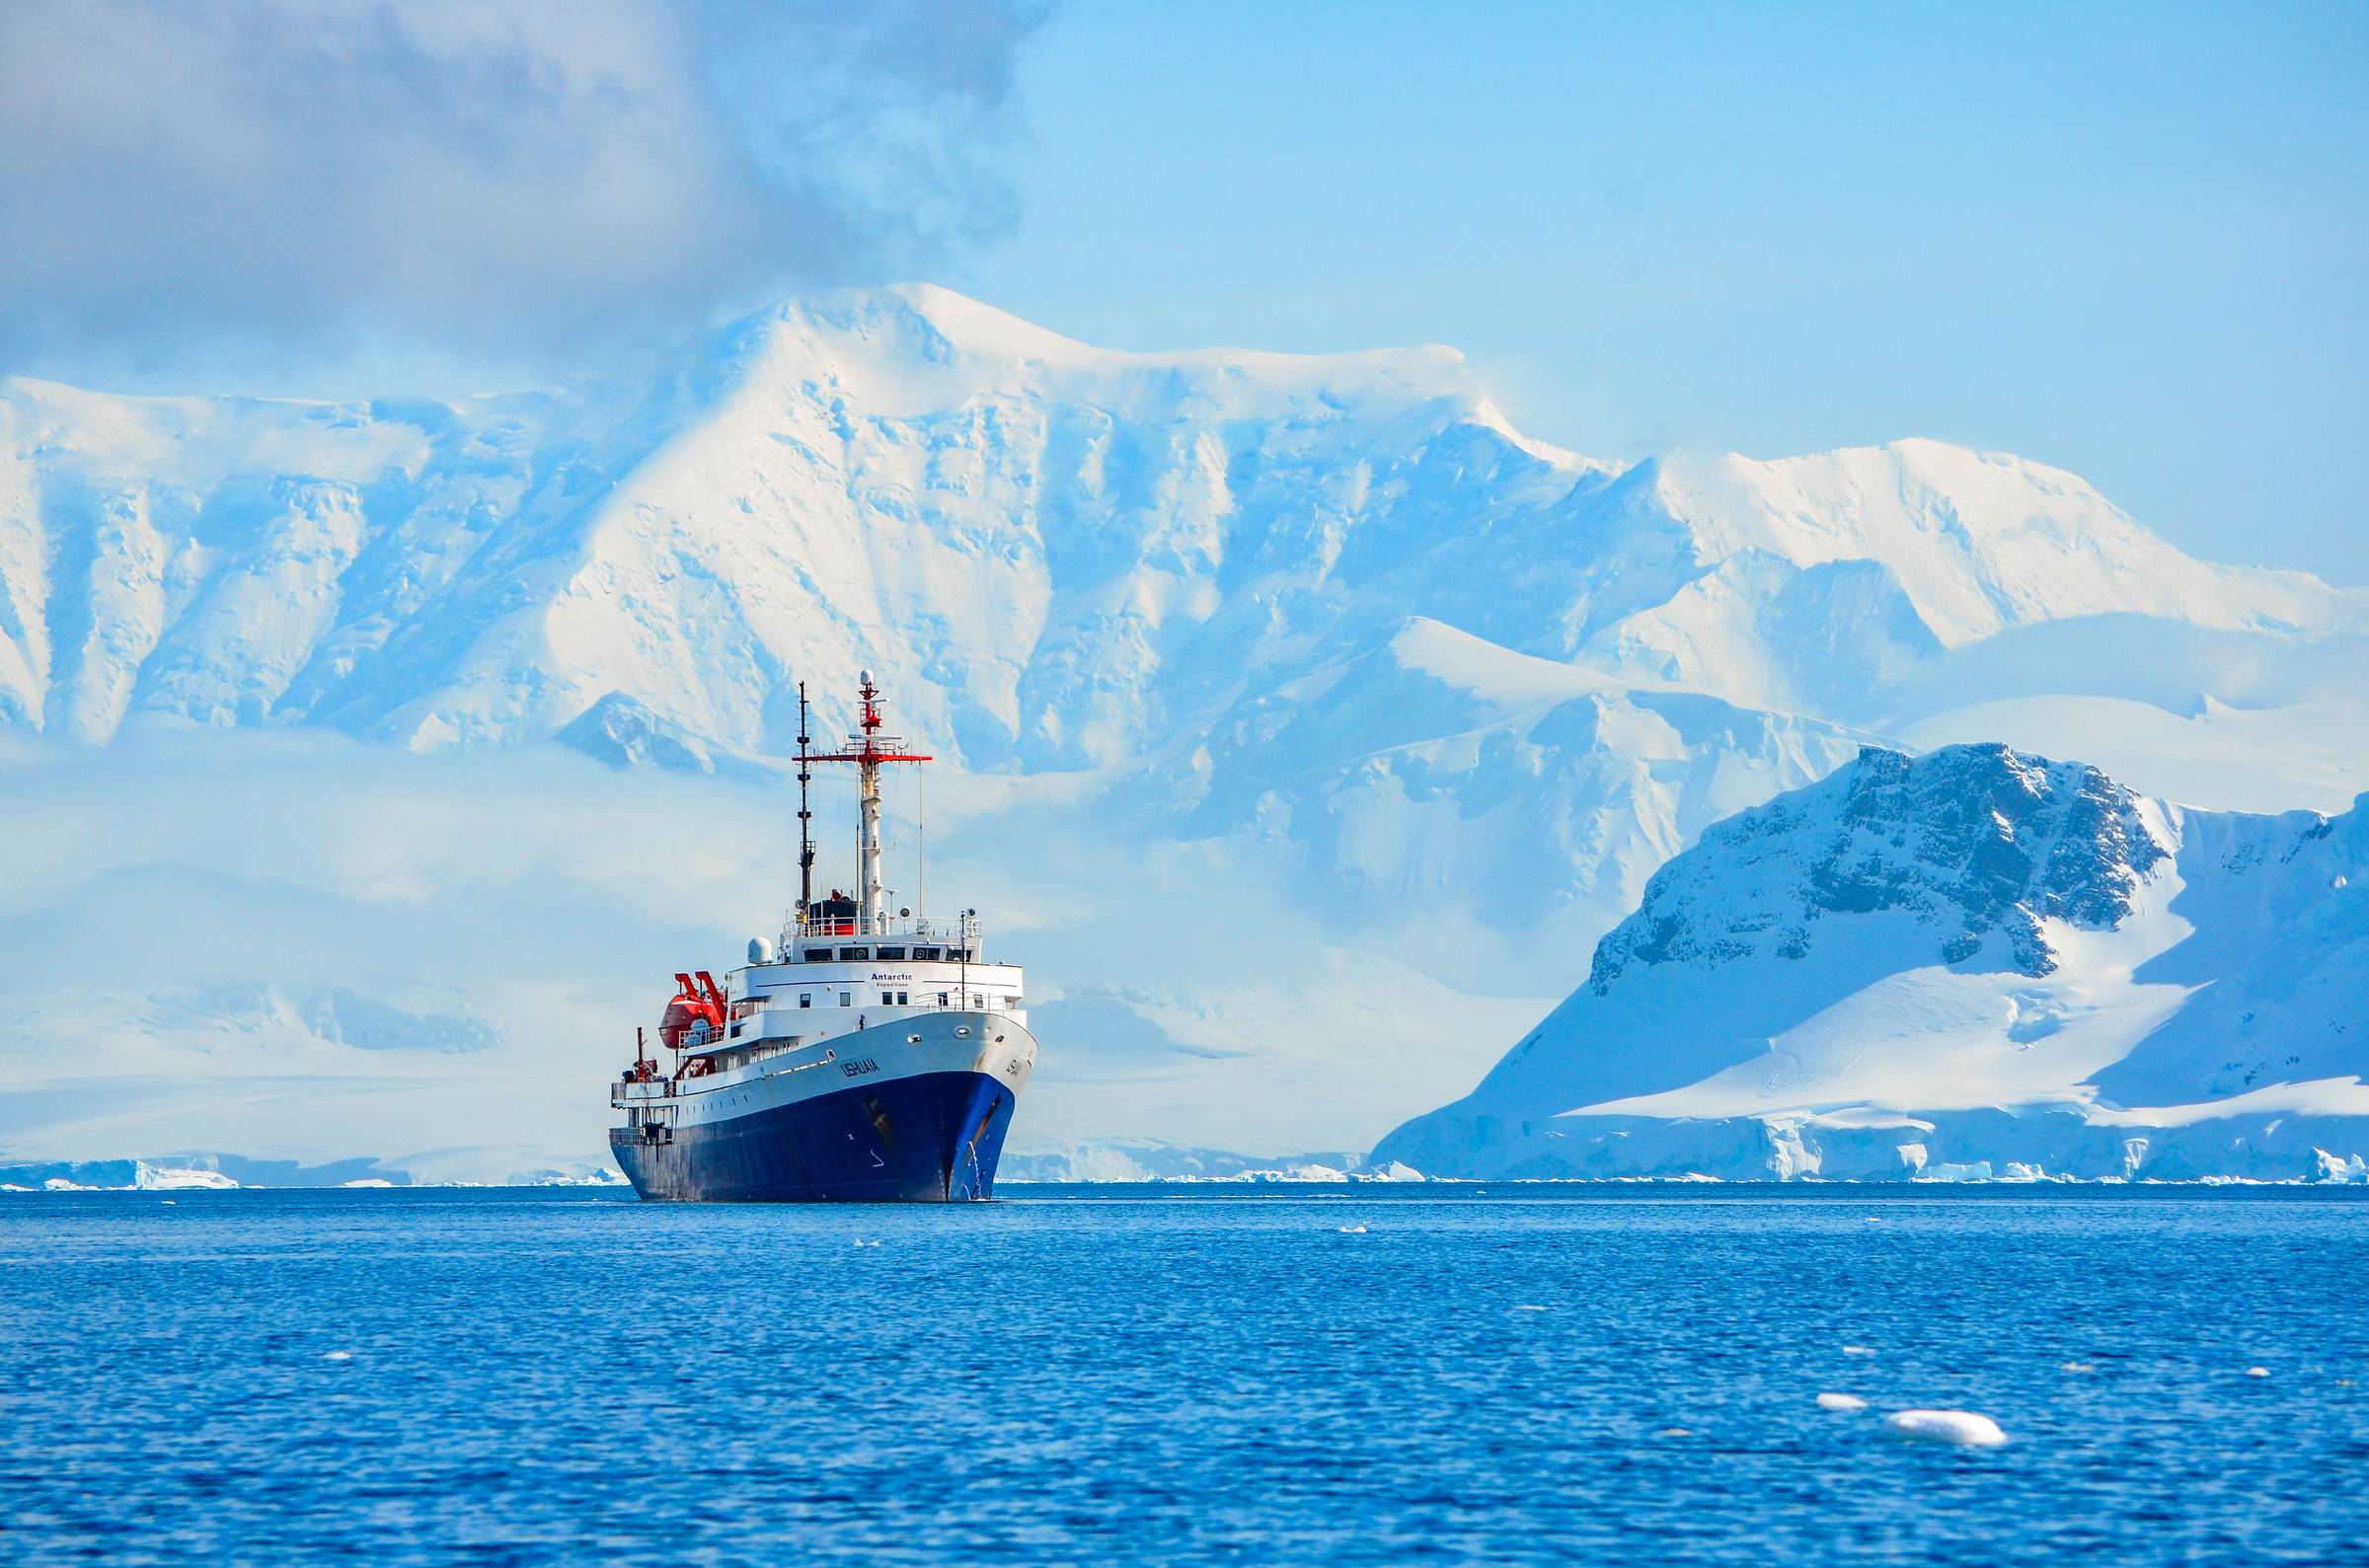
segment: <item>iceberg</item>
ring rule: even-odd
[[[1893,1435],[1904,1440],[1975,1447],[1994,1447],[2007,1443],[2007,1436],[1994,1420],[1981,1414],[1960,1410],[1909,1409],[1890,1413],[1884,1419],[1885,1428]]]

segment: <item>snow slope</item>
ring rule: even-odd
[[[1598,944],[1586,983],[1514,1047],[1469,1097],[1399,1128],[1375,1152],[1433,1172],[1495,1176],[1660,1173],[1910,1175],[1933,1170],[2308,1177],[2369,1155],[2369,795],[2338,817],[2201,812],[2135,795],[2095,769],[1986,745],[1954,745],[1915,759],[1872,747],[1834,776],[1719,824],[1655,875],[1639,909]]]
[[[2183,557],[2063,471],[1925,441],[1781,461],[1660,459],[1621,473],[1515,434],[1446,348],[1312,357],[1234,352],[1125,354],[1076,344],[940,289],[920,287],[827,296],[753,318],[654,375],[451,404],[308,405],[115,398],[17,380],[0,397],[0,718],[95,741],[146,715],[211,725],[301,722],[417,747],[542,738],[618,693],[686,732],[745,750],[781,750],[786,677],[837,692],[861,666],[884,672],[918,729],[973,767],[1036,770],[1120,763],[1189,733],[1234,703],[1388,639],[1418,615],[1518,651],[1848,722],[1891,717],[1904,686],[1949,654],[2018,629],[2102,616],[2289,640],[2362,630],[2363,600],[2299,574],[2212,566]]]
[[[1507,432],[1446,349],[1302,360],[1257,354],[1126,355],[1084,348],[943,291],[919,288],[808,301],[744,323],[687,364],[645,383],[434,405],[317,407],[105,398],[20,381],[8,390],[0,540],[0,689],[16,721],[98,739],[141,713],[207,723],[307,722],[414,746],[540,738],[617,691],[672,723],[736,746],[779,749],[785,671],[836,692],[863,666],[881,671],[931,737],[977,766],[1071,766],[1121,759],[1234,677],[1241,635],[1338,619],[1326,600],[1344,540],[1553,498],[1591,467]]]
[[[650,1004],[614,975],[727,954],[789,897],[779,791],[801,679],[832,731],[859,668],[880,673],[900,727],[946,762],[928,787],[934,886],[989,908],[1054,998],[1116,1007],[1191,1050],[1146,1049],[1063,1084],[1055,1049],[1038,1081],[1047,1138],[1142,1136],[1268,1154],[1354,1146],[1474,1080],[1518,1012],[1568,989],[1579,958],[1706,826],[1846,764],[1863,744],[2085,738],[2134,786],[2207,806],[2340,805],[2369,784],[2364,596],[2300,576],[2186,559],[2064,471],[1921,440],[1775,462],[1672,455],[1620,468],[1514,431],[1450,348],[1299,357],[1234,350],[1124,354],[1076,342],[924,285],[816,296],[748,318],[662,364],[576,385],[433,402],[121,398],[23,380],[0,382],[0,791],[42,826],[0,894],[0,926],[23,934],[85,930],[94,907],[150,930],[164,907],[203,923],[202,887],[249,913],[257,934],[198,961],[147,945],[131,963],[44,941],[45,965],[0,970],[5,1016],[40,1017],[61,972],[128,1000],[149,1076],[195,1086],[237,1075],[226,1038],[306,1054],[304,1075],[375,1079],[407,1059],[305,1027],[306,999],[337,993],[405,1017],[476,1016],[498,1039],[472,1059],[532,1083],[553,1028],[626,1039]],[[235,779],[288,806],[287,845],[227,844],[187,796],[225,801]],[[108,1137],[217,1127],[267,1137],[195,1087]],[[539,1168],[598,1140],[596,1105],[518,1135]],[[467,802],[483,799],[574,826],[564,866]],[[69,1104],[82,1078],[22,1020],[0,1026],[0,1051],[40,1061]],[[1269,1071],[1347,1091],[1243,1118]],[[387,1145],[235,1150],[310,1160],[433,1147],[431,1126]],[[545,752],[688,782],[685,796],[606,781]],[[319,947],[306,921],[370,931],[369,961]],[[201,1018],[156,996],[246,998]],[[491,921],[467,901],[491,890],[529,923]],[[465,832],[483,866],[431,838]]]

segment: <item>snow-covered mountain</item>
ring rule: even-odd
[[[2340,816],[2202,812],[2136,795],[2095,769],[1986,745],[1955,745],[1915,759],[1873,747],[1828,779],[1720,823],[1654,876],[1640,908],[1597,945],[1587,980],[1462,1100],[1399,1128],[1375,1152],[1436,1173],[1504,1176],[1666,1174],[1909,1176],[1933,1170],[2046,1171],[2085,1176],[2359,1176],[2369,1146],[2369,794]]]
[[[830,295],[748,320],[658,375],[448,405],[123,399],[12,380],[0,401],[0,721],[93,741],[146,717],[208,725],[308,724],[417,748],[538,739],[616,714],[694,746],[781,753],[786,682],[837,693],[867,666],[903,694],[906,722],[969,768],[1029,772],[1125,765],[1270,707],[1314,672],[1383,658],[1413,617],[1617,682],[1704,690],[1742,707],[1862,725],[1918,722],[1970,696],[2107,695],[2157,673],[2138,700],[2257,706],[2352,685],[2346,665],[2299,680],[2285,654],[2363,628],[2364,601],[2300,574],[2210,566],[2182,556],[2061,470],[1922,441],[1775,462],[1658,459],[1619,471],[1518,435],[1446,348],[1306,358],[1231,351],[1132,355],[1082,346],[937,288]],[[2010,670],[2000,640],[2102,618],[2132,668],[2088,678],[2046,645]],[[2278,680],[2233,671],[2224,690],[2161,670],[2165,642],[2267,640]]]
[[[0,383],[0,789],[41,834],[0,844],[0,922],[46,965],[0,973],[0,1003],[45,1017],[62,964],[131,1009],[126,1075],[194,1083],[237,1072],[222,1040],[273,1040],[378,1080],[405,1058],[299,1028],[312,996],[427,1018],[474,1012],[503,1041],[470,1056],[488,1073],[565,1029],[627,1037],[649,1008],[616,965],[692,933],[727,953],[786,901],[782,767],[802,679],[832,729],[859,668],[880,673],[901,727],[951,765],[928,787],[933,885],[1002,912],[1050,1008],[1130,1046],[1049,1047],[1033,1109],[1046,1139],[1137,1135],[1263,1154],[1345,1147],[1471,1083],[1521,1010],[1567,989],[1581,954],[1707,825],[1842,766],[1864,745],[1998,738],[2088,755],[2141,788],[2215,807],[2338,806],[2369,784],[2369,600],[2301,575],[2193,561],[2059,469],[1922,441],[1775,462],[1673,456],[1623,467],[1582,458],[1515,431],[1453,351],[1120,353],[1076,343],[937,288],[823,295],[746,320],[653,370],[532,393],[341,405],[115,397],[23,380]],[[167,907],[202,923],[205,887],[250,909],[256,936],[217,954],[146,945],[128,967],[63,945],[97,908],[150,929]],[[234,780],[291,807],[235,842],[188,803],[245,813]],[[263,1136],[209,1096],[155,1136]],[[482,796],[578,826],[565,848],[487,817]],[[313,943],[323,920],[371,929],[368,967]],[[22,1021],[0,1036],[72,1094],[73,1075]],[[595,1105],[535,1135],[540,1165],[598,1127]],[[608,781],[552,753],[696,784],[689,795]],[[196,1027],[183,997],[276,997]],[[1273,1093],[1287,1085],[1350,1084],[1305,1117]],[[65,1136],[54,1117],[0,1128],[0,1145]],[[375,1150],[232,1150],[320,1160]],[[482,834],[460,858],[435,833]]]

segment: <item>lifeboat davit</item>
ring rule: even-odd
[[[682,1050],[696,1026],[705,1023],[708,1031],[700,1043],[723,1034],[726,1011],[723,999],[710,975],[702,970],[695,981],[692,975],[678,972],[675,977],[679,991],[665,1006],[657,1028],[660,1044],[669,1050]]]

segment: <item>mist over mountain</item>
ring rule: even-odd
[[[1673,455],[1624,467],[1583,458],[1513,430],[1450,348],[1324,356],[1097,350],[935,287],[821,295],[758,315],[648,371],[443,404],[118,398],[19,379],[0,388],[0,787],[22,811],[0,923],[42,967],[11,972],[11,1051],[54,1087],[0,1130],[11,1151],[127,1156],[198,1147],[307,1161],[446,1149],[430,1086],[464,1071],[528,1098],[512,1134],[538,1164],[599,1150],[599,1083],[684,963],[723,964],[794,895],[796,827],[782,801],[801,680],[830,734],[863,668],[880,677],[896,726],[944,762],[897,801],[901,854],[930,843],[929,893],[983,908],[1004,951],[1028,963],[1046,1054],[1016,1141],[1143,1138],[1255,1153],[1362,1147],[1397,1120],[1457,1095],[1587,970],[1589,949],[1711,824],[1854,765],[1864,745],[2000,741],[2086,760],[2137,791],[2217,809],[2338,809],[2369,783],[2369,600],[2299,573],[2217,566],[2181,555],[2065,471],[1922,440],[1773,462]],[[150,928],[241,909],[248,933],[98,962],[69,940],[102,907]],[[301,1127],[223,1103],[258,1052],[286,1052],[324,1110]],[[60,982],[88,985],[121,1026],[81,1058],[59,1058],[42,1009]],[[580,825],[564,843],[501,829],[494,802]],[[372,932],[366,963],[304,934],[325,920]],[[398,1014],[426,1018],[418,1052],[383,1045]],[[143,1086],[93,1126],[102,1079]],[[233,779],[295,805],[269,824]],[[416,1099],[367,1087],[417,1070]],[[483,1027],[456,1066],[453,1018]],[[439,1166],[500,1171],[501,1150]],[[188,998],[237,1000],[197,1020]]]

